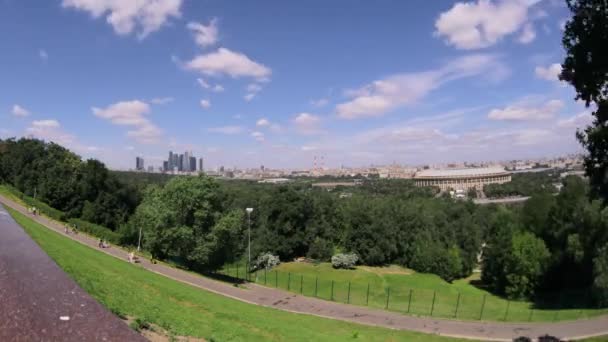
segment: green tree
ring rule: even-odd
[[[600,305],[608,305],[608,244],[607,244],[600,248],[596,256],[593,261],[594,276],[593,286],[594,294],[596,299]]]
[[[531,298],[534,294],[546,269],[550,254],[542,240],[536,237],[532,233],[526,232],[515,234],[512,239],[511,252],[507,258],[504,267],[504,272],[506,276],[505,292],[508,297],[513,298]]]
[[[573,16],[566,24],[562,42],[566,52],[566,56],[562,65],[561,79],[571,84],[576,89],[576,99],[584,101],[587,107],[595,106],[593,124],[577,134],[578,139],[587,150],[584,163],[586,172],[589,177],[593,193],[604,199],[608,199],[608,50],[608,3],[604,0],[567,0],[567,4]]]

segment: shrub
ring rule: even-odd
[[[98,225],[79,219],[70,219],[68,222],[75,225],[79,231],[85,232],[96,237],[104,239],[109,242],[113,244],[120,244],[120,234],[109,229],[105,227]]]
[[[258,269],[266,269],[268,270],[280,264],[280,260],[278,256],[274,255],[269,252],[265,252],[267,253],[262,254],[256,259],[255,264],[255,268]]]
[[[307,254],[307,257],[313,259],[313,260],[328,261],[331,257],[333,253],[333,246],[327,240],[320,238],[316,238],[314,242],[311,245]]]
[[[355,253],[350,253],[344,254],[340,253],[333,256],[332,255],[331,261],[333,268],[340,269],[350,269],[354,268],[354,267],[357,262],[359,258]]]

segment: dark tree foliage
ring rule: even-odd
[[[131,188],[119,182],[114,176],[110,175],[104,164],[96,160],[88,160],[83,162],[80,157],[59,145],[32,139],[0,140],[0,181],[8,183],[27,195],[33,196],[54,208],[65,212],[68,217],[79,218],[110,228],[114,230],[128,219],[138,203],[137,193]]]
[[[549,171],[516,173],[512,175],[512,181],[504,184],[489,184],[484,187],[484,192],[487,197],[495,198],[497,197],[522,196],[529,196],[540,193],[554,193],[556,190],[552,183],[559,182],[559,173],[554,170]]]
[[[590,180],[593,195],[599,196],[604,200],[608,199],[608,60],[608,0],[567,0],[567,4],[573,16],[566,24],[562,42],[566,52],[566,56],[562,65],[561,79],[571,84],[576,90],[576,98],[585,102],[586,106],[595,108],[593,124],[577,134],[579,140],[586,149],[588,153],[585,158],[585,168]]]

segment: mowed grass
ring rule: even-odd
[[[585,304],[586,296],[579,294],[566,294],[553,296],[546,302],[536,304],[524,301],[508,301],[475,286],[471,282],[479,279],[478,273],[467,279],[456,280],[451,284],[432,274],[421,274],[398,266],[380,267],[370,267],[360,266],[353,270],[334,270],[329,263],[314,264],[289,261],[268,272],[261,271],[252,275],[252,280],[263,285],[285,289],[297,293],[340,302],[386,309],[414,315],[470,320],[533,322],[542,321],[572,320],[591,317],[607,312],[608,310],[592,308]],[[223,272],[231,276],[237,275],[235,265],[224,268]],[[240,277],[244,277],[243,266],[239,268]]]
[[[373,341],[458,341],[460,340],[424,334],[371,327],[311,316],[295,314],[244,303],[205,291],[164,277],[145,270],[140,267],[124,262],[71,240],[46,228],[17,212],[7,208],[12,216],[25,230],[79,285],[100,302],[112,311],[139,318],[162,327],[174,334],[183,336],[200,337],[217,341],[350,341],[354,340]]]

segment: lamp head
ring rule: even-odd
[[[246,211],[249,215],[253,210],[253,208],[246,208]]]

